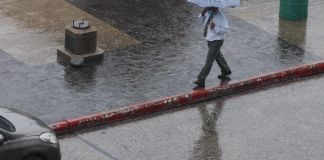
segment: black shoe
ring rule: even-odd
[[[194,84],[200,87],[204,87],[205,85],[205,81],[200,79],[198,79],[192,83],[194,83]]]
[[[229,72],[220,74],[219,76],[218,74],[218,79],[222,79],[220,80],[224,79],[228,79],[229,78],[230,80],[230,77],[227,76],[229,75],[233,72],[229,71]]]

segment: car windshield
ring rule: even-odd
[[[0,116],[0,128],[5,130],[9,132],[15,132],[16,130],[14,126],[11,122],[4,118],[5,117]]]

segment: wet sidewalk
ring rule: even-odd
[[[196,160],[209,159],[218,160],[222,159],[227,160],[250,160],[254,159],[277,160],[286,160],[305,159],[320,160],[324,158],[323,149],[324,130],[323,117],[324,112],[322,96],[324,95],[324,90],[320,87],[324,81],[324,76],[317,76],[289,84],[278,85],[255,91],[188,106],[187,109],[170,111],[114,126],[99,128],[93,132],[77,133],[60,139],[62,150],[63,160],[75,160],[79,159],[90,160],[126,160],[130,159],[153,160],[175,159],[180,160]]]
[[[0,95],[1,105],[26,111],[40,118],[48,123],[52,123],[63,119],[106,110],[110,110],[136,103],[190,91],[194,86],[190,83],[195,79],[205,60],[207,49],[206,43],[202,38],[202,28],[197,18],[200,9],[191,6],[184,1],[178,1],[168,0],[164,1],[150,0],[129,1],[121,0],[117,1],[113,0],[75,0],[61,5],[73,5],[81,9],[83,14],[89,14],[94,16],[100,25],[109,24],[105,30],[115,30],[117,35],[121,35],[133,40],[106,52],[103,61],[93,64],[89,64],[81,68],[75,68],[68,65],[64,66],[50,60],[46,63],[32,63],[40,55],[47,54],[55,58],[55,46],[62,45],[62,40],[57,40],[59,32],[50,29],[40,32],[37,27],[24,25],[18,27],[25,27],[34,35],[46,35],[50,47],[40,52],[33,48],[33,43],[23,43],[30,40],[27,35],[21,37],[24,41],[16,41],[20,46],[29,45],[30,50],[24,51],[25,47],[18,48],[6,41],[11,35],[15,35],[15,29],[6,35],[6,39],[0,38],[0,46],[1,68],[0,81]],[[310,3],[310,14],[309,22],[302,25],[291,24],[283,20],[273,19],[266,20],[261,16],[262,9],[256,10],[252,7],[263,8],[266,4],[271,17],[277,16],[276,7],[279,1],[261,1],[256,6],[245,0],[241,9],[225,10],[230,22],[231,30],[227,37],[222,51],[233,71],[232,77],[233,81],[280,70],[306,63],[322,60],[323,54],[318,52],[321,45],[315,45],[324,41],[320,27],[312,27],[315,19],[320,22],[323,18],[324,4],[321,0],[315,0]],[[207,81],[207,86],[214,86],[219,84],[217,77],[220,71],[215,64]],[[18,16],[10,16],[12,10],[16,11],[15,5],[9,5],[8,14],[1,14],[0,19],[11,19],[18,20],[21,24],[28,23]],[[269,21],[279,25],[272,26],[276,30],[269,30],[263,26],[268,26]],[[29,64],[19,58],[20,55],[27,56]],[[24,2],[24,5],[35,5],[26,1],[19,1],[11,0],[11,2]],[[240,13],[248,13],[256,11],[255,15],[245,15]],[[35,11],[36,17],[43,15]],[[118,28],[118,32],[113,28]],[[13,25],[16,23],[7,23]]]

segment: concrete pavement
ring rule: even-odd
[[[189,91],[193,87],[191,82],[202,67],[207,50],[206,43],[202,38],[202,28],[197,19],[199,9],[189,5],[184,1],[165,0],[167,1],[149,0],[128,1],[124,0],[88,0],[59,1],[55,3],[51,1],[7,0],[0,2],[0,18],[6,25],[0,25],[0,97],[1,105],[26,111],[49,123],[86,114],[119,108],[131,104]],[[323,159],[323,116],[322,85],[323,77],[319,76],[288,85],[272,86],[264,89],[194,105],[185,110],[175,110],[137,120],[84,133],[80,132],[61,139],[63,159],[105,160],[112,159],[250,159]],[[307,21],[292,23],[277,18],[277,10],[278,0],[249,1],[243,1],[242,8],[226,10],[232,29],[222,50],[228,60],[233,71],[233,80],[238,80],[323,59],[322,49],[323,37],[320,26],[323,18],[323,3],[319,0],[315,0],[310,3],[310,16]],[[89,64],[81,68],[75,68],[55,62],[56,46],[62,45],[63,37],[58,31],[73,18],[89,17],[105,30],[106,35],[113,32],[116,36],[101,41],[102,45],[117,47],[107,52],[102,62]],[[215,66],[207,82],[208,86],[218,85],[219,81],[216,77],[220,70]],[[114,44],[117,36],[131,41]],[[66,11],[73,17],[59,18]]]
[[[58,0],[54,1],[48,0],[25,0],[21,1],[17,0],[2,0],[0,3],[0,18],[3,23],[7,25],[0,26],[0,48],[12,56],[28,65],[36,66],[39,65],[45,65],[51,63],[56,62],[56,48],[64,44],[64,30],[66,26],[70,24],[73,20],[84,19],[90,20],[92,25],[99,29],[98,39],[100,47],[109,50],[128,47],[129,46],[139,44],[140,42],[133,38],[121,32],[116,29],[79,9],[63,0]]]
[[[324,79],[324,76],[317,76],[294,83],[272,86],[250,92],[193,105],[187,109],[170,111],[129,122],[103,128],[99,128],[93,132],[78,133],[60,139],[63,155],[63,160],[76,160],[81,158],[85,160],[126,160],[130,159],[139,160],[160,160],[169,159],[186,160],[190,159],[197,160],[213,159],[240,160],[262,159],[267,160],[282,160],[305,159],[320,160],[324,158],[323,150],[324,146],[322,142],[324,133],[323,117],[324,111],[322,98],[324,91],[321,86]]]
[[[2,40],[0,45],[2,57],[6,57],[6,63],[0,65],[4,68],[10,68],[1,73],[0,77],[3,81],[0,88],[7,92],[2,92],[0,98],[2,105],[26,111],[49,123],[102,111],[115,109],[132,104],[190,91],[193,87],[192,83],[204,63],[207,50],[206,42],[202,38],[202,27],[197,18],[200,8],[192,7],[184,1],[173,1],[169,0],[161,2],[144,0],[131,2],[110,0],[97,0],[87,1],[79,0],[71,1],[71,4],[61,1],[54,3],[47,1],[43,3],[33,3],[27,0],[18,1],[14,0],[2,1],[0,17],[12,28],[1,25],[0,34],[3,33]],[[227,13],[232,29],[226,40],[223,51],[233,71],[232,80],[238,80],[295,66],[301,64],[308,63],[322,59],[321,55],[294,43],[262,28],[235,15],[235,10],[228,10]],[[64,26],[68,24],[69,19],[84,17],[91,17],[100,25],[110,24],[103,27],[108,31],[115,30],[111,27],[121,30],[113,33],[127,37],[131,36],[142,42],[138,45],[126,48],[107,51],[102,62],[87,65],[82,68],[77,68],[62,65],[52,61],[58,44],[55,38],[59,37],[56,26]],[[217,76],[220,71],[215,65],[207,81],[207,86],[216,86],[219,82]],[[55,21],[62,10],[69,10],[67,19],[61,20],[59,25],[53,25],[51,20]],[[34,4],[51,6],[50,11],[45,10],[41,7],[31,9],[27,7]],[[130,46],[135,44],[130,42],[125,44],[121,43],[115,46]],[[29,16],[25,22],[24,13],[28,13],[35,16]],[[313,14],[311,18],[321,17],[322,14]],[[43,28],[47,24],[54,27],[50,29]],[[29,57],[29,63],[23,60],[25,56]],[[43,24],[39,26],[28,25],[28,21],[32,24]],[[111,44],[113,37],[106,44]],[[42,50],[36,49],[39,44]],[[276,4],[277,1],[268,1]],[[20,7],[23,12],[18,12]],[[258,21],[258,15],[254,19]]]
[[[322,28],[324,20],[324,15],[322,13],[324,6],[324,2],[322,1],[313,0],[309,1],[309,9],[308,16],[307,20],[299,21],[287,21],[283,19],[279,18],[279,0],[250,0],[248,1],[242,1],[242,5],[238,8],[230,11],[231,14],[249,23],[259,27],[259,28],[288,41],[289,42],[298,46],[306,49],[315,54],[322,56],[324,55],[324,47],[323,45],[324,33],[318,31]]]

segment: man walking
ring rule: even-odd
[[[208,7],[203,9],[201,13],[200,18],[205,26],[204,31],[204,36],[208,43],[209,50],[207,55],[207,59],[206,62],[198,76],[196,81],[192,82],[198,86],[194,88],[200,88],[205,86],[205,81],[213,65],[215,59],[221,70],[221,74],[217,77],[222,80],[227,79],[229,79],[228,75],[232,73],[225,59],[220,50],[220,49],[223,44],[225,36],[225,34],[229,28],[227,19],[226,18],[222,12],[216,7]]]

